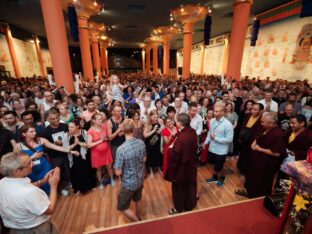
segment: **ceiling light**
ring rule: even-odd
[[[184,8],[183,5],[180,5],[181,9],[181,12],[184,12]]]
[[[102,7],[101,12],[104,13],[104,4],[102,4]]]
[[[208,9],[208,13],[211,14],[212,10],[209,6]]]
[[[93,4],[95,6],[97,6],[98,5],[96,1],[97,0],[95,0]]]

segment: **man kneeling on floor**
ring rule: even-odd
[[[0,180],[0,214],[6,227],[11,228],[10,234],[28,234],[32,233],[53,234],[59,233],[56,228],[50,220],[50,216],[55,211],[57,200],[57,187],[60,177],[60,170],[57,168],[47,173],[44,178],[32,184],[30,180],[27,176],[32,172],[32,161],[30,157],[22,152],[16,153],[8,153],[2,157],[0,167],[0,173],[5,177]],[[50,185],[50,194],[49,198],[44,191],[39,188],[42,184],[48,182]]]
[[[116,176],[121,176],[121,189],[118,195],[118,202],[117,209],[123,212],[127,217],[133,221],[137,221],[141,220],[140,216],[141,206],[141,201],[143,185],[144,177],[144,166],[146,159],[146,150],[145,145],[143,141],[134,137],[134,123],[132,119],[126,119],[122,125],[122,129],[125,135],[126,141],[122,145],[118,147],[114,166]],[[136,206],[136,214],[130,208],[131,199],[135,202]]]

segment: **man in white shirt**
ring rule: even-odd
[[[174,102],[169,105],[172,106],[175,108],[176,112],[177,115],[181,113],[186,113],[188,112],[188,108],[186,104],[186,107],[185,104],[184,106],[180,97],[175,97]]]
[[[203,121],[202,117],[198,114],[198,104],[194,102],[191,102],[189,105],[189,109],[188,114],[191,120],[190,126],[196,131],[196,135],[199,137],[200,137],[203,129]]]
[[[148,116],[149,112],[154,109],[155,109],[154,104],[153,106],[152,101],[150,97],[151,96],[145,96],[143,100],[144,101],[139,104],[140,108],[141,117],[140,115],[140,117],[143,122],[146,123]]]
[[[60,172],[58,168],[51,171],[42,179],[32,184],[30,180],[27,176],[32,172],[32,162],[31,158],[22,152],[16,153],[9,153],[3,156],[0,165],[0,173],[6,177],[0,180],[0,214],[3,220],[5,226],[11,229],[10,233],[16,234],[27,233],[52,233],[54,234],[59,233],[57,229],[50,220],[50,215],[54,213],[57,201],[57,187],[60,177]],[[38,187],[47,182],[51,185],[49,198],[44,191]]]
[[[269,90],[265,91],[264,95],[264,99],[263,99],[257,102],[260,103],[264,106],[264,112],[276,112],[277,114],[278,110],[278,106],[277,102],[273,101],[272,99],[273,95],[272,91]]]

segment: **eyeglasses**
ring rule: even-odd
[[[18,168],[21,170],[22,170],[28,167],[33,165],[32,161],[31,160],[26,164],[28,165]]]

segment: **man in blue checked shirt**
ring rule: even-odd
[[[122,130],[125,135],[126,141],[121,145],[117,149],[115,162],[114,167],[116,176],[121,176],[121,188],[118,195],[118,200],[117,209],[125,214],[129,219],[133,221],[137,221],[141,220],[140,216],[141,210],[141,202],[143,186],[144,176],[144,166],[146,159],[146,149],[145,145],[143,141],[134,137],[134,123],[132,119],[126,119],[122,124]],[[130,208],[131,200],[135,202],[136,206],[136,212],[134,213]]]
[[[221,103],[216,103],[214,107],[214,117],[210,123],[210,129],[207,136],[206,140],[203,146],[204,147],[209,144],[208,153],[208,162],[214,165],[214,173],[212,177],[206,180],[207,183],[216,183],[218,187],[223,187],[226,181],[224,173],[222,171],[224,163],[226,159],[226,155],[227,155],[230,149],[230,145],[233,141],[233,137],[234,131],[233,126],[224,116],[225,106]]]

